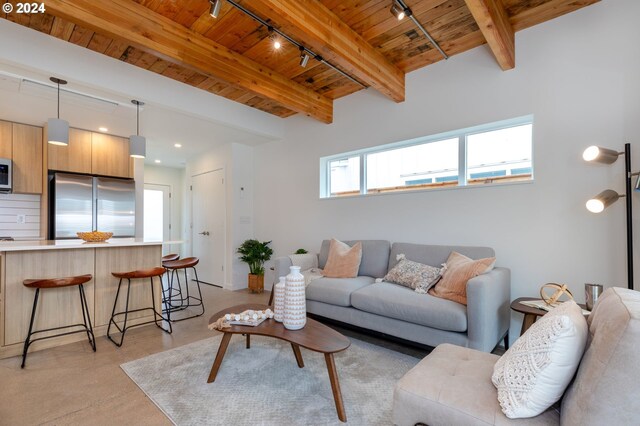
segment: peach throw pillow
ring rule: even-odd
[[[446,263],[446,267],[443,275],[441,279],[428,293],[433,296],[450,300],[462,304],[467,305],[466,285],[469,279],[487,272],[493,269],[495,262],[495,257],[473,260],[461,254],[454,251],[450,255]]]
[[[335,239],[331,239],[330,244],[328,258],[323,271],[323,276],[331,278],[352,278],[357,277],[362,255],[362,246],[361,242],[356,243],[353,247]]]

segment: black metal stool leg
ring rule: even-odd
[[[26,360],[27,353],[30,343],[30,339],[32,334],[33,326],[37,305],[39,294],[40,289],[37,287],[35,294],[34,301],[28,334],[24,344],[21,368],[24,368]]]
[[[94,352],[96,352],[96,343],[91,321],[90,316],[88,305],[86,299],[86,293],[85,295],[83,284],[80,284],[79,287],[81,307],[82,308],[84,325],[87,331],[87,335],[90,343]],[[86,310],[86,315],[84,314]]]
[[[201,291],[200,283],[197,275],[197,271],[195,267],[191,268],[193,269],[199,295],[199,303],[202,308],[202,312],[198,315],[203,315],[205,311],[204,303],[203,301],[203,297]]]
[[[131,280],[127,279],[128,283],[126,300],[126,304],[124,314],[125,317],[122,329],[118,326],[115,320],[116,313],[115,312],[118,301],[119,294],[122,282],[122,277],[119,282],[111,318],[109,324],[107,332],[107,336],[117,347],[121,347],[123,342],[125,333],[127,328],[127,322],[129,310],[129,302],[130,296]],[[111,322],[121,333],[121,337],[119,342],[117,342],[111,337],[110,332]]]
[[[154,322],[157,327],[171,335],[172,332],[172,327],[171,322],[163,317],[161,313],[158,313],[155,307],[155,294],[153,281],[153,277],[150,277],[151,292],[152,298],[152,309],[154,317]],[[160,319],[165,321],[168,323],[169,329],[165,329],[161,324],[158,324],[158,318],[156,317],[160,317]]]

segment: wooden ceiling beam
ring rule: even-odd
[[[53,15],[90,29],[100,34],[107,35],[117,40],[124,40],[131,45],[141,50],[158,56],[170,62],[181,65],[204,74],[227,82],[274,101],[291,110],[305,114],[325,123],[332,123],[333,104],[330,99],[290,80],[286,77],[247,58],[131,0],[111,0],[107,2],[91,0],[47,0],[47,12]]]
[[[465,0],[466,3],[496,59],[502,69],[506,70],[515,68],[515,34],[507,13],[501,1],[502,0]]]
[[[405,98],[405,73],[397,67],[318,0],[252,0],[243,2],[250,9],[264,19],[269,19],[285,33],[361,82],[371,86],[386,96],[397,102],[402,102]]]

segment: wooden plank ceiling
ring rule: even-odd
[[[274,50],[268,29],[223,0],[217,20],[209,15],[209,0],[47,0],[45,14],[0,14],[5,19],[178,81],[281,117],[302,113],[327,123],[332,121],[332,101],[368,87],[381,92],[392,101],[404,101],[404,74],[444,59],[409,19],[399,21],[389,12],[393,0],[235,0],[240,4],[349,74],[362,84],[355,83],[330,67],[312,59],[304,69],[299,65],[300,53],[297,47],[284,41],[280,50]],[[501,69],[516,67],[514,33],[592,4],[600,0],[405,0],[416,18],[450,57],[487,42]]]

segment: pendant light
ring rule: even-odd
[[[137,110],[137,118],[136,135],[131,135],[129,139],[130,157],[137,158],[145,158],[146,154],[146,141],[145,137],[139,135],[139,108],[144,105],[144,102],[136,100],[130,101],[136,106]]]
[[[69,142],[69,122],[60,119],[60,85],[66,85],[67,81],[53,77],[49,77],[51,81],[57,84],[57,118],[49,118],[47,130],[48,138],[48,143],[50,144],[62,146],[67,146]]]

